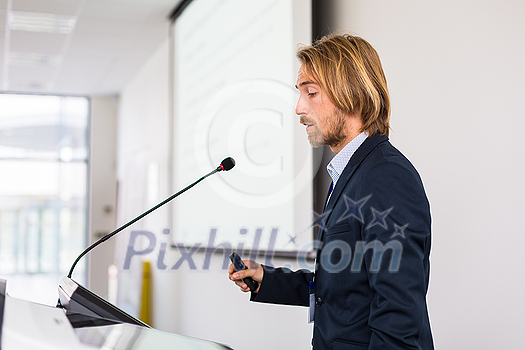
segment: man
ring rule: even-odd
[[[315,310],[313,344],[314,349],[434,349],[427,310],[426,299],[429,277],[430,231],[431,222],[429,204],[419,175],[411,164],[388,140],[390,105],[386,81],[378,55],[368,42],[358,37],[347,35],[332,35],[324,38],[312,45],[300,49],[297,54],[301,64],[296,87],[301,92],[295,112],[305,126],[309,141],[315,148],[327,143],[336,155],[326,168],[333,180],[321,221],[315,273],[302,270],[293,272],[284,268],[274,268],[247,261],[248,270],[234,272],[230,265],[229,277],[245,292],[249,290],[242,279],[248,276],[259,282],[259,287],[251,296],[251,301],[308,306]]]

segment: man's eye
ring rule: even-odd
[[[318,93],[316,92],[311,92],[307,94],[309,95],[308,96],[312,97],[316,95]]]

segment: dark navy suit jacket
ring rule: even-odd
[[[325,208],[320,229],[320,247],[317,253],[315,274],[306,270],[292,271],[287,269],[264,266],[265,272],[259,293],[251,295],[253,301],[283,304],[309,306],[309,282],[314,279],[316,300],[313,345],[315,350],[328,349],[374,349],[402,350],[411,349],[434,349],[427,310],[426,297],[429,279],[429,258],[431,242],[431,221],[429,204],[419,175],[409,161],[391,145],[386,136],[374,135],[366,139],[353,155],[338,181]]]

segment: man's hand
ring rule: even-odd
[[[242,291],[245,292],[251,291],[243,281],[243,279],[249,277],[258,282],[259,286],[255,292],[256,294],[259,290],[263,279],[264,270],[260,264],[256,262],[249,260],[245,260],[243,261],[247,268],[246,270],[238,271],[234,271],[233,265],[230,263],[229,270],[229,279],[239,286]]]

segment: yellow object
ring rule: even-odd
[[[149,325],[151,325],[150,320],[151,322],[151,267],[149,261],[144,261],[143,266],[142,291],[141,303],[140,308],[140,320]]]

